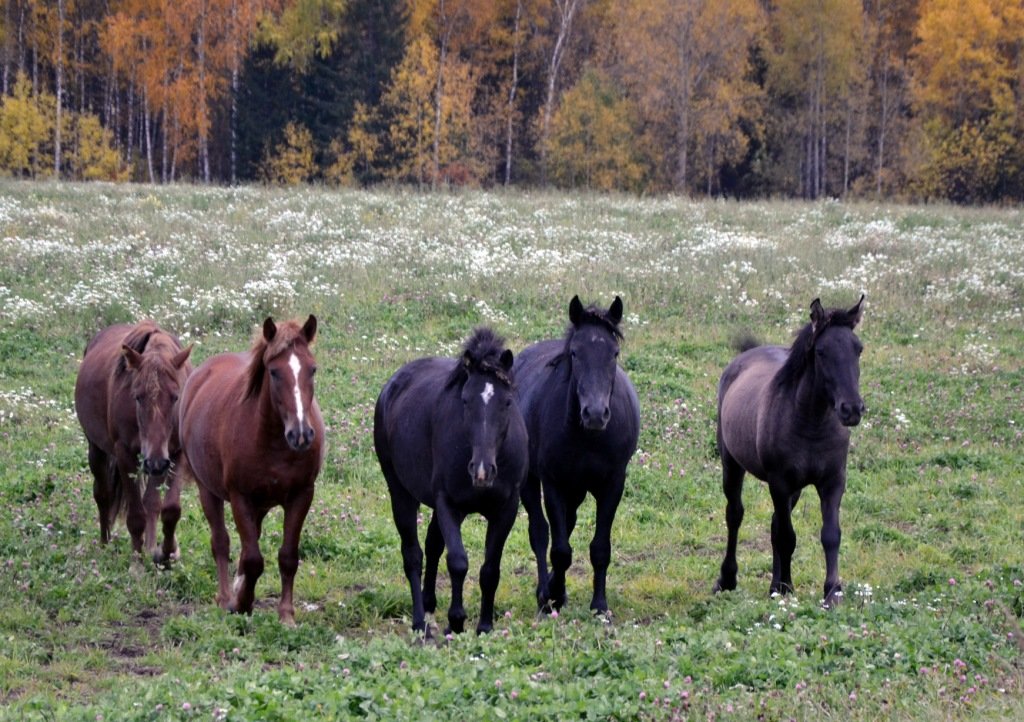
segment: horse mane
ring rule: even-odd
[[[144,353],[151,336],[162,331],[156,323],[150,320],[145,320],[138,323],[126,336],[122,341],[122,345],[127,346],[140,354]],[[127,372],[127,359],[123,354],[119,354],[115,374],[120,376]]]
[[[299,342],[306,344],[302,325],[295,321],[286,321],[277,324],[273,340],[269,342],[265,339],[262,328],[255,337],[250,351],[251,359],[247,372],[247,380],[243,400],[259,396],[266,368],[266,362],[282,353]]]
[[[508,387],[513,388],[513,381],[510,370],[505,369],[501,362],[501,357],[505,350],[505,340],[488,327],[477,327],[464,343],[459,360],[446,381],[445,388],[449,388],[463,384],[471,372],[491,374]]]
[[[844,327],[854,329],[860,320],[858,316],[850,314],[848,310],[840,308],[833,308],[825,310],[824,319],[819,325],[807,323],[797,332],[786,361],[780,369],[776,377],[780,385],[785,386],[795,384],[802,376],[807,369],[816,340],[824,331],[833,326]]]

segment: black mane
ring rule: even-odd
[[[501,362],[501,357],[505,350],[505,340],[488,327],[478,327],[464,343],[459,358],[459,362],[452,371],[446,383],[446,387],[460,385],[465,382],[471,372],[491,374],[508,387],[512,389],[513,381],[510,370],[505,368]]]
[[[807,323],[798,331],[785,363],[779,371],[776,377],[780,385],[787,386],[795,383],[803,376],[809,364],[816,340],[827,329],[834,326],[854,329],[860,320],[859,315],[852,315],[848,310],[840,308],[832,308],[825,311],[824,320],[817,326],[813,323]]]

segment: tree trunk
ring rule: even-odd
[[[547,184],[547,162],[548,142],[550,131],[550,125],[557,87],[558,77],[571,31],[573,19],[577,10],[584,0],[554,0],[559,12],[559,26],[548,69],[547,87],[545,100],[542,112],[542,124],[540,142],[542,183]]]
[[[54,134],[54,177],[59,180],[61,171],[62,132],[63,78],[64,73],[63,60],[63,30],[65,10],[64,0],[57,0],[58,14],[57,43],[55,77],[56,114]]]
[[[504,186],[510,185],[512,160],[513,138],[513,125],[515,110],[515,101],[518,83],[518,67],[520,48],[520,28],[523,0],[518,0],[517,3],[513,34],[513,53],[512,76],[508,98],[507,113]]]

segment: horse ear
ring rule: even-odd
[[[271,342],[276,335],[277,329],[272,317],[268,316],[265,320],[263,326],[263,334],[264,338],[267,342]]]
[[[302,329],[307,344],[311,344],[316,335],[317,327],[317,318],[312,314],[310,314]]]
[[[621,322],[623,314],[623,303],[620,297],[617,295],[609,308],[608,315],[609,320],[616,326]]]
[[[189,357],[193,348],[192,344],[174,356],[171,362],[175,369],[181,369]]]
[[[825,312],[820,302],[820,298],[817,298],[812,301],[810,308],[811,312],[810,317],[813,331],[817,331],[825,316]]]
[[[852,319],[855,327],[861,320],[863,310],[862,305],[865,298],[865,294],[862,294],[857,304],[847,312]]]
[[[122,353],[126,361],[128,367],[134,370],[140,366],[142,357],[134,348],[124,344],[122,346]]]
[[[583,315],[584,309],[578,295],[574,295],[570,303],[569,310],[569,317],[571,322],[574,326],[578,326]]]
[[[512,351],[506,348],[502,353],[499,360],[502,366],[506,371],[511,371],[513,364],[513,360],[514,360]]]

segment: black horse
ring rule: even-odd
[[[445,547],[452,589],[448,631],[462,633],[466,616],[461,595],[469,564],[459,528],[468,513],[481,513],[487,520],[485,560],[480,572],[481,610],[477,633],[491,631],[502,550],[515,520],[528,463],[528,445],[525,425],[513,395],[513,355],[490,329],[480,328],[466,341],[461,359],[422,358],[404,365],[387,381],[376,403],[374,422],[374,445],[390,494],[393,516],[400,537],[405,572],[410,585],[413,604],[413,630],[426,632],[424,614],[436,611],[436,576],[440,556]],[[426,534],[426,573],[420,588],[423,557],[417,534],[417,519],[420,503],[434,509]]]
[[[718,387],[718,445],[722,461],[728,535],[727,550],[714,591],[734,590],[737,582],[736,543],[744,512],[741,495],[745,471],[768,483],[774,507],[771,530],[773,555],[772,594],[792,592],[791,561],[796,542],[790,514],[805,486],[814,485],[819,495],[822,518],[821,541],[825,554],[824,605],[830,607],[838,603],[842,595],[838,566],[840,540],[839,507],[846,483],[846,469],[851,427],[858,424],[865,409],[859,390],[859,359],[863,346],[853,331],[862,315],[863,296],[851,310],[823,309],[818,298],[811,303],[810,323],[802,328],[791,347],[759,346],[744,350],[725,368]]]
[[[594,573],[591,610],[607,611],[606,576],[611,554],[610,532],[624,488],[626,467],[637,446],[640,422],[638,397],[625,372],[617,364],[622,334],[619,328],[624,306],[618,296],[607,311],[592,306],[585,309],[576,295],[569,305],[570,324],[564,340],[545,340],[523,350],[516,360],[517,395],[530,436],[530,472],[521,496],[529,517],[529,534],[538,569],[537,601],[539,609],[559,608],[566,603],[565,576],[573,558],[569,540],[576,523],[578,509],[589,491],[596,500],[596,529],[589,551]],[[549,576],[546,559],[550,521],[551,538],[551,572]],[[542,489],[547,522],[542,509]]]

